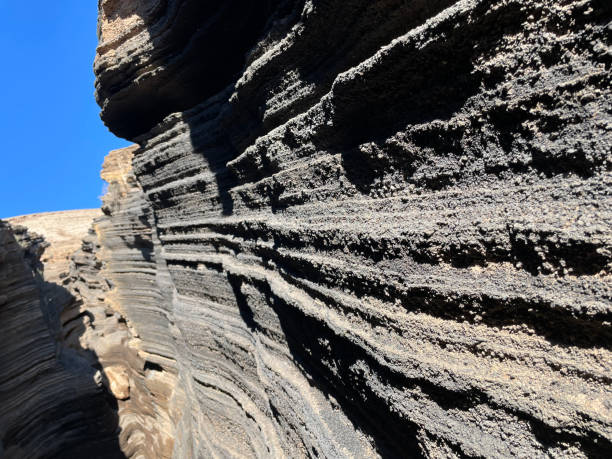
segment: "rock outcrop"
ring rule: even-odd
[[[127,457],[608,457],[612,448],[612,186],[611,7],[602,0],[266,0],[261,2],[178,0],[99,0],[99,44],[95,65],[97,99],[109,130],[138,144],[109,154],[102,173],[109,186],[102,210],[63,281],[75,300],[62,307],[58,341],[90,369],[100,367],[99,383],[80,386],[115,396],[120,447]],[[36,312],[38,344],[13,337],[0,359],[0,374],[21,375],[37,361],[55,365],[56,348]],[[2,302],[40,310],[33,280],[18,277],[26,292],[2,297]],[[44,435],[34,425],[11,420],[15,435]],[[19,370],[11,356],[29,349],[40,355]],[[16,390],[8,395],[9,404],[28,398]],[[52,378],[36,382],[57,395]],[[26,443],[4,433],[4,446]],[[17,313],[0,305],[1,314]]]
[[[139,143],[133,154],[133,182],[139,193],[112,200],[106,234],[116,234],[130,250],[112,256],[130,277],[124,289],[136,298],[117,299],[151,361],[176,375],[176,389],[186,396],[174,442],[174,457],[248,456],[277,457],[409,456],[564,457],[606,456],[612,446],[610,284],[612,230],[610,155],[610,7],[596,0],[329,1],[203,2],[193,1],[100,1],[100,42],[95,67],[102,118],[113,132]]]
[[[26,215],[11,218],[4,220],[13,227],[18,226],[26,228],[27,232],[38,235],[44,239],[45,249],[41,259],[44,280],[49,283],[61,283],[69,272],[70,258],[81,246],[83,238],[87,235],[94,219],[102,215],[101,209],[88,209],[82,210],[51,212]]]
[[[120,432],[119,441],[127,457],[171,458],[175,439],[183,415],[184,393],[178,383],[176,335],[169,310],[172,304],[172,286],[163,258],[156,252],[156,237],[152,231],[153,216],[132,172],[133,147],[112,152],[105,159],[102,176],[109,184],[108,191],[103,200],[103,215],[95,220],[91,233],[83,242],[82,248],[74,255],[68,283],[76,296],[82,299],[80,309],[72,314],[86,312],[90,320],[82,325],[81,346],[96,352],[103,368],[108,388],[117,400]]]
[[[47,281],[43,274],[48,265],[54,274],[60,271],[54,263],[66,266],[62,253],[65,248],[80,240],[92,220],[87,223],[82,235],[78,230],[87,212],[68,212],[24,217],[17,220],[27,224],[33,221],[56,228],[65,228],[58,250],[52,251],[44,265],[39,258],[50,244],[40,236],[29,232],[22,225],[14,227],[0,220],[0,335],[3,339],[0,354],[0,457],[9,459],[38,458],[119,458],[124,457],[117,436],[118,421],[115,399],[108,394],[102,383],[102,369],[96,355],[77,348],[70,347],[64,342],[60,317],[61,311],[77,300],[61,285]]]

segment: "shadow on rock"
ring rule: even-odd
[[[46,246],[43,239],[29,233],[22,227],[13,228],[0,220],[0,335],[3,339],[0,361],[0,454],[5,459],[28,457],[37,458],[126,458],[119,447],[118,402],[104,386],[105,375],[97,355],[79,345],[79,333],[84,327],[73,327],[72,336],[65,335],[67,323],[61,324],[60,315],[64,309],[77,304],[73,295],[63,286],[44,281],[40,258]],[[70,321],[87,320],[85,312]],[[70,348],[66,344],[67,338],[72,344]]]

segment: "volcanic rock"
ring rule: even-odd
[[[51,212],[27,215],[5,219],[11,226],[23,226],[31,233],[42,236],[48,245],[41,260],[44,267],[44,279],[48,282],[60,283],[62,278],[69,272],[70,258],[75,251],[80,248],[83,239],[87,234],[94,219],[102,214],[101,209],[82,210]]]
[[[610,6],[601,0],[267,0],[263,1],[99,0],[99,43],[95,64],[97,100],[108,128],[136,145],[109,153],[101,175],[109,184],[100,215],[73,258],[64,285],[75,300],[62,305],[56,340],[87,367],[88,383],[74,390],[114,394],[119,446],[126,457],[608,457],[612,448],[612,207]],[[0,373],[17,382],[41,361],[53,367],[58,346],[49,336],[31,274],[3,269],[12,280],[0,292],[0,327],[13,331],[0,358]],[[45,444],[55,452],[64,436],[42,444],[48,424],[26,405],[21,417],[2,424],[3,449]],[[25,252],[16,256],[13,241],[0,257],[38,274],[45,241],[29,235]],[[33,376],[28,391],[39,385],[39,397],[61,398],[52,379]],[[6,399],[13,409],[29,397],[15,383]],[[89,446],[89,432],[69,437]],[[45,419],[64,419],[65,411],[52,412]],[[99,407],[78,416],[101,416]],[[95,441],[109,438],[102,429]]]
[[[42,276],[43,265],[38,258],[49,244],[41,237],[27,232],[25,227],[13,227],[0,220],[0,334],[3,343],[0,358],[0,456],[8,459],[37,458],[74,458],[81,457],[104,458],[125,457],[121,451],[116,433],[118,424],[115,402],[96,381],[97,361],[95,355],[89,355],[88,360],[62,342],[59,312],[72,298],[69,293],[51,295],[50,293],[63,288],[58,285],[50,286]],[[70,222],[70,215],[64,214],[63,224]]]
[[[609,6],[597,0],[326,1],[198,2],[194,0],[114,2],[100,2],[100,41],[95,69],[103,120],[114,133],[138,142],[132,158],[134,195],[110,199],[107,234],[116,234],[134,251],[130,262],[122,245],[122,277],[135,302],[116,299],[127,321],[140,336],[148,359],[166,360],[177,374],[176,389],[186,397],[174,442],[174,457],[248,456],[525,457],[603,457],[612,449],[610,285],[612,234],[610,103]]]

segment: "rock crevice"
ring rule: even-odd
[[[38,457],[42,458],[91,457],[124,458],[117,435],[118,423],[116,400],[106,391],[102,382],[104,371],[96,354],[79,345],[79,331],[74,332],[72,345],[65,339],[60,313],[65,308],[75,307],[78,302],[66,288],[59,284],[47,281],[43,276],[44,264],[39,259],[49,244],[41,236],[28,232],[25,226],[13,226],[0,220],[0,335],[3,341],[0,356],[0,456],[10,458]],[[69,220],[72,215],[66,215],[61,221]],[[58,264],[67,264],[60,259]],[[51,254],[61,253],[61,249]]]

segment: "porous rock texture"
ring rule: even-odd
[[[113,132],[136,142],[128,178],[110,178],[112,192],[105,203],[106,219],[97,225],[98,243],[115,290],[113,300],[138,340],[138,354],[170,388],[163,407],[153,404],[168,424],[174,457],[514,457],[606,457],[612,449],[611,259],[612,253],[610,3],[596,0],[409,0],[125,1],[101,0],[95,86],[104,121]]]
[[[608,457],[612,448],[612,297],[611,100],[610,2],[595,0],[268,0],[264,1],[100,0],[99,45],[95,65],[97,99],[109,129],[139,145],[109,154],[102,174],[110,184],[101,216],[73,260],[68,285],[80,300],[65,313],[85,314],[72,348],[99,354],[106,388],[117,398],[121,448],[130,457]]]

